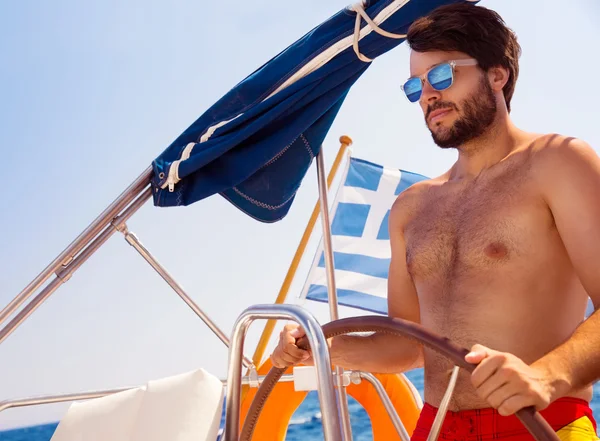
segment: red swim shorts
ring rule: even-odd
[[[511,441],[529,441],[533,438],[514,414],[507,417],[501,416],[494,408],[487,408],[454,412],[447,412],[438,440],[469,441],[502,440]],[[540,413],[557,433],[561,441],[599,440],[596,433],[596,422],[587,401],[568,397],[558,399]],[[425,403],[411,439],[411,441],[426,441],[438,409]]]

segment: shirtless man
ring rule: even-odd
[[[435,143],[442,148],[457,148],[459,160],[442,176],[415,184],[398,196],[389,219],[392,255],[388,285],[389,316],[414,321],[472,351],[465,360],[478,366],[472,374],[461,371],[441,438],[484,439],[488,436],[498,439],[530,439],[513,414],[524,407],[534,405],[560,434],[577,432],[575,439],[596,439],[594,418],[589,407],[593,382],[600,378],[600,312],[583,321],[589,295],[597,309],[600,304],[600,158],[584,141],[557,135],[528,133],[516,127],[510,119],[510,104],[518,74],[519,43],[495,12],[465,2],[442,7],[414,23],[408,33],[411,78],[402,87],[410,101],[419,103]],[[454,366],[447,359],[407,339],[375,334],[367,337],[345,336],[328,340],[333,363],[348,369],[392,374],[424,366],[425,378],[425,406],[412,439],[425,440]],[[310,353],[295,347],[295,340],[305,334],[296,325],[287,325],[270,360],[278,367],[311,362]]]

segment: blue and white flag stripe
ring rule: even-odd
[[[424,175],[386,167],[356,158],[350,157],[346,170],[332,206],[332,241],[334,256],[335,277],[339,304],[381,314],[387,314],[387,280],[391,255],[389,240],[388,219],[390,210],[397,196],[408,187],[419,181],[427,179]],[[328,302],[325,262],[321,241],[305,284],[300,297],[321,302]]]

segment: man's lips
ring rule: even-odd
[[[453,110],[450,108],[446,108],[444,109],[438,109],[431,112],[429,116],[429,121],[430,123],[444,116]]]

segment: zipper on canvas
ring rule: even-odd
[[[160,188],[164,189],[168,187],[169,192],[174,192],[174,187],[180,180],[178,172],[179,166],[182,161],[189,159],[192,151],[196,143],[192,142],[187,144],[183,152],[182,151],[181,159],[174,161],[171,165],[167,178],[165,182]]]

